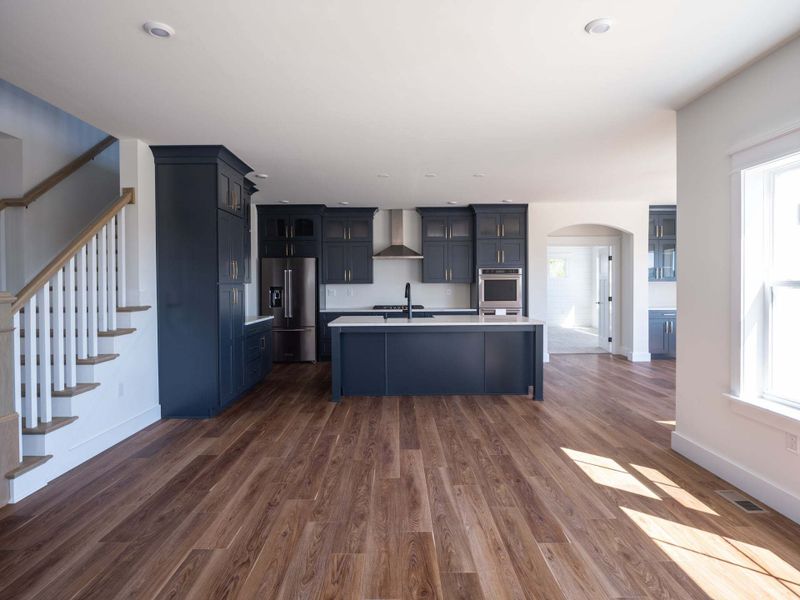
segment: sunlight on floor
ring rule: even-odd
[[[581,470],[597,484],[636,494],[660,501],[660,498],[614,460],[609,458],[561,447],[561,449],[572,459]]]
[[[673,561],[708,595],[715,599],[750,598],[797,598],[800,593],[800,572],[769,550],[621,506],[621,510]]]
[[[631,464],[630,466],[650,481],[660,489],[682,505],[687,508],[718,516],[716,512],[698,499],[671,480],[658,470],[648,467]]]
[[[676,426],[676,421],[674,420],[657,420],[656,423],[663,425],[669,428],[674,429]]]

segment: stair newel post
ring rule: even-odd
[[[87,263],[88,281],[88,286],[87,290],[88,296],[88,356],[92,357],[96,357],[98,353],[97,335],[98,331],[98,305],[97,266],[97,235],[91,237],[91,239],[88,245],[88,259]]]
[[[20,365],[18,319],[16,313],[12,314],[11,306],[16,297],[4,292],[0,292],[0,472],[6,472],[17,465],[21,459],[21,429],[19,415],[19,387]],[[8,501],[10,489],[5,482],[0,491],[0,505]]]
[[[98,310],[98,329],[102,332],[108,331],[107,292],[107,226],[103,225],[98,236],[98,258],[99,264],[97,269],[98,281],[98,298],[97,302]]]
[[[88,356],[87,341],[87,245],[83,245],[80,249],[77,255],[77,272],[76,276],[77,280],[77,328],[78,332],[77,347],[77,357],[85,360]]]
[[[75,257],[72,257],[68,262],[65,268],[65,327],[66,331],[64,351],[66,356],[64,379],[65,386],[70,388],[76,386],[76,304]]]
[[[127,282],[126,273],[126,225],[125,221],[126,207],[123,207],[117,215],[117,293],[117,305],[121,307],[127,306],[126,282]]]
[[[21,349],[20,326],[21,321],[19,311],[13,314],[13,320],[12,325],[14,329],[13,334],[13,350],[12,354],[13,366],[13,378],[7,381],[7,385],[13,385],[13,402],[14,410],[17,414],[18,444],[18,449],[19,461],[22,460],[22,389],[21,362]]]
[[[25,333],[23,345],[23,350],[25,361],[25,375],[24,379],[25,391],[25,397],[22,406],[23,410],[22,414],[26,427],[36,427],[38,420],[37,387],[37,365],[36,306],[36,294],[25,303],[23,318],[23,328]]]
[[[37,377],[39,385],[38,402],[39,419],[45,423],[50,422],[52,418],[51,388],[52,384],[51,355],[50,285],[49,281],[39,289],[36,295],[39,309],[38,316],[38,372]],[[35,358],[31,366],[36,369],[37,362]],[[35,327],[31,335],[37,336]],[[34,427],[38,424],[34,423]]]
[[[117,330],[117,324],[116,301],[117,303],[116,284],[116,217],[112,217],[109,223],[106,227],[107,241],[107,251],[108,255],[107,262],[107,302],[108,324],[109,330]]]
[[[53,331],[52,340],[52,370],[53,390],[63,391],[65,386],[64,379],[64,363],[65,359],[64,342],[65,333],[64,296],[64,282],[63,269],[59,269],[59,271],[51,278],[50,283],[52,290],[52,327]],[[50,363],[49,356],[47,362]]]

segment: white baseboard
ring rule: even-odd
[[[766,480],[742,466],[727,459],[674,431],[671,436],[671,443],[672,449],[723,479],[733,484],[753,497],[795,522],[800,523],[800,498],[785,490],[776,484]]]
[[[632,362],[651,362],[651,354],[648,352],[629,352],[625,355],[627,359]]]

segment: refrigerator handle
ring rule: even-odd
[[[293,318],[292,309],[292,304],[293,300],[292,295],[292,269],[288,269],[284,271],[284,283],[285,287],[284,298],[286,306],[285,311],[285,318]]]

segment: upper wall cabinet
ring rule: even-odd
[[[526,242],[527,220],[527,206],[485,205],[473,205],[472,208],[475,213],[477,239],[476,248],[476,267],[481,268],[510,267],[525,267],[527,249]]]
[[[676,245],[677,227],[676,208],[673,204],[663,206],[654,206],[650,207],[649,226],[648,267],[648,281],[677,281],[677,250]]]
[[[442,209],[436,208],[418,208],[422,221],[423,272],[422,277],[424,283],[470,283],[474,281],[474,216],[471,210],[467,208]]]
[[[322,224],[322,214],[325,206],[317,205],[301,205],[290,207],[258,205],[260,256],[269,258],[294,257],[318,258],[321,254]]]
[[[323,236],[322,253],[322,283],[327,284],[355,283],[373,283],[373,220],[376,208],[325,209],[322,221]]]

